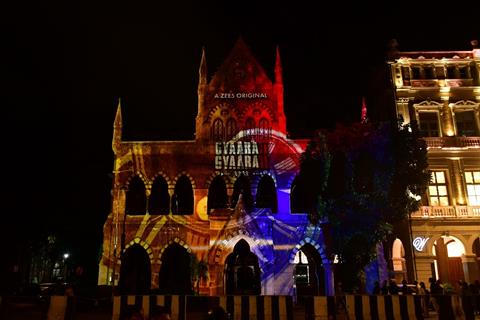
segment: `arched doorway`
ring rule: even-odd
[[[261,291],[260,274],[258,259],[255,254],[251,252],[249,244],[242,238],[235,246],[233,252],[226,258],[225,269],[225,293],[228,295],[259,295]]]
[[[432,250],[433,255],[436,257],[434,263],[436,278],[441,280],[443,283],[448,282],[452,284],[464,279],[464,272],[461,258],[465,253],[465,248],[462,242],[457,238],[450,236],[442,236],[435,241]]]
[[[191,264],[190,255],[185,248],[176,243],[173,243],[166,248],[162,255],[159,276],[159,292],[165,294],[192,294],[191,274],[190,269]]]
[[[121,263],[119,285],[121,294],[148,294],[151,286],[151,268],[149,256],[143,247],[135,243],[126,250],[121,258]]]
[[[297,296],[301,300],[303,296],[320,295],[324,295],[325,293],[324,271],[320,255],[316,249],[310,244],[306,244],[297,251],[294,260],[294,278]]]
[[[401,240],[397,238],[394,241],[392,247],[392,262],[394,277],[397,283],[401,283],[405,279],[406,281],[407,277],[406,275],[407,271],[406,269],[405,250],[403,244]]]

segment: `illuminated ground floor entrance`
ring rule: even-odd
[[[184,216],[167,215],[142,218],[127,216],[125,236],[126,240],[122,255],[116,258],[107,248],[100,265],[99,284],[109,284],[113,281],[123,293],[134,294],[152,292],[163,294],[191,294],[196,293],[210,295],[312,295],[325,294],[333,291],[333,276],[330,268],[323,268],[328,262],[324,251],[322,230],[309,224],[305,214],[290,215],[272,214],[270,210],[258,210],[248,213],[238,209],[218,212],[205,222],[190,223]]]

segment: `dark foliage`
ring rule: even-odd
[[[427,167],[427,156],[425,142],[419,138],[417,129],[409,125],[392,126],[388,123],[383,123],[376,126],[366,123],[359,123],[348,127],[338,126],[332,132],[319,131],[311,141],[302,157],[301,176],[305,182],[309,217],[312,224],[320,224],[324,230],[329,251],[332,259],[336,254],[340,261],[338,268],[347,289],[358,285],[359,276],[364,267],[375,258],[375,249],[377,244],[385,239],[392,229],[393,225],[407,218],[410,212],[418,209],[419,201],[413,196],[423,194],[430,177]]]

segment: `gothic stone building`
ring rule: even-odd
[[[307,140],[292,140],[286,137],[286,120],[284,112],[282,72],[278,48],[273,83],[253,56],[241,38],[217,72],[208,80],[205,50],[202,54],[199,75],[195,139],[187,141],[122,141],[122,119],[120,102],[115,116],[113,141],[114,161],[114,176],[111,211],[104,226],[103,256],[100,263],[99,284],[116,284],[123,292],[142,293],[152,291],[170,293],[198,293],[214,295],[233,294],[292,294],[295,287],[299,294],[333,293],[333,275],[331,266],[326,258],[321,229],[310,226],[301,206],[301,186],[297,183],[300,155],[306,146]]]

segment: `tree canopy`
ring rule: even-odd
[[[423,195],[430,178],[428,170],[426,145],[424,140],[420,139],[416,127],[409,125],[392,126],[388,123],[373,125],[369,123],[358,123],[347,127],[339,125],[332,131],[317,131],[302,156],[300,178],[305,187],[307,206],[310,222],[321,226],[325,234],[327,250],[332,260],[336,254],[340,262],[339,267],[345,285],[352,287],[365,266],[375,258],[377,244],[386,239],[394,224],[407,219],[409,214],[419,208],[419,199],[414,195]]]

